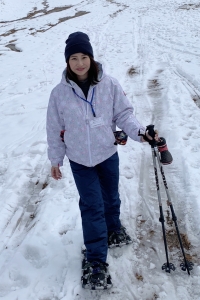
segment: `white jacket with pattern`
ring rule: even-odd
[[[115,140],[113,132],[117,126],[125,132],[132,139],[139,142],[140,138],[138,135],[139,128],[144,130],[144,127],[138,122],[133,113],[133,108],[124,93],[118,81],[110,76],[103,74],[99,83],[89,88],[87,99],[90,102],[94,88],[94,93],[93,104],[96,116],[94,118],[90,105],[78,97],[78,95],[83,98],[85,97],[82,91],[76,83],[70,80],[66,81],[66,69],[63,73],[61,82],[52,90],[50,97],[47,113],[47,125],[48,157],[51,162],[52,166],[62,166],[65,155],[71,160],[82,165],[90,167],[97,165],[111,156],[118,150],[114,144]],[[64,136],[64,143],[60,137],[60,132],[65,129]],[[74,89],[77,95],[72,90]]]

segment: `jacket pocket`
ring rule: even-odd
[[[105,137],[104,141],[103,148],[110,148],[114,146],[115,139],[114,134],[111,127],[109,126],[103,126],[103,133]]]

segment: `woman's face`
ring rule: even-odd
[[[88,55],[81,53],[76,53],[72,55],[71,55],[69,59],[69,64],[71,69],[77,76],[78,80],[85,80],[88,76],[88,72],[90,68],[90,58]]]

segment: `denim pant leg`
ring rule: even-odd
[[[108,232],[114,231],[119,229],[121,225],[120,220],[120,205],[121,203],[119,193],[119,159],[117,151],[116,153],[106,160],[96,166],[99,177],[104,202],[105,216],[107,227]]]
[[[92,261],[96,260],[106,262],[107,256],[108,245],[107,244],[107,228],[105,220],[104,211],[104,204],[98,175],[95,167],[88,167],[78,164],[74,162],[70,161],[70,163],[75,182],[80,196],[79,206],[80,208],[82,220],[83,233],[84,241],[87,251],[87,257],[88,261]]]

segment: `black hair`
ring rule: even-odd
[[[95,85],[96,84],[99,82],[98,77],[99,68],[97,63],[95,61],[93,57],[88,55],[90,59],[90,68],[88,72],[88,79],[91,85]],[[66,77],[71,80],[77,83],[78,81],[77,75],[71,70],[69,63],[69,58],[67,61],[67,68]]]

